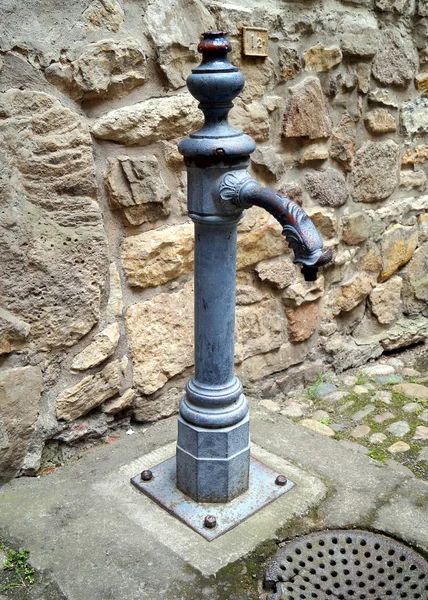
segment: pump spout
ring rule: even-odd
[[[268,188],[263,187],[246,172],[238,171],[225,176],[220,184],[220,197],[242,208],[248,208],[254,205],[263,208],[273,216],[282,225],[282,232],[294,253],[294,262],[302,265],[302,273],[306,281],[316,281],[318,269],[332,260],[332,252],[328,250],[323,251],[323,242],[315,226],[304,210],[296,203],[285,196]]]

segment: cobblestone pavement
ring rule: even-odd
[[[339,375],[328,372],[311,373],[310,381],[290,391],[282,397],[261,400],[261,404],[269,410],[280,413],[321,435],[340,440],[342,444],[356,449],[404,473],[409,468],[417,477],[428,480],[428,355],[422,347],[397,356],[384,357],[378,361],[362,368],[347,371]]]

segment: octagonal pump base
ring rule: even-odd
[[[225,503],[197,503],[176,488],[176,458],[175,456],[150,469],[153,477],[148,481],[142,481],[140,474],[131,479],[131,483],[137,488],[174,516],[179,519],[210,542],[234,527],[293,488],[295,484],[288,479],[284,485],[276,485],[277,476],[284,475],[275,471],[252,456],[250,460],[249,489],[232,501]],[[215,516],[216,525],[208,529],[204,524],[207,515]]]

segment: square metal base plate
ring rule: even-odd
[[[293,488],[295,484],[289,480],[283,487],[275,484],[276,477],[280,474],[252,456],[250,462],[249,490],[228,503],[197,503],[176,488],[176,458],[175,456],[150,469],[154,475],[150,481],[143,481],[139,474],[131,479],[132,484],[162,507],[209,541],[215,539],[278,498]],[[205,515],[215,515],[217,523],[215,528],[209,529],[204,526]]]

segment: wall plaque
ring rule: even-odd
[[[268,29],[259,28],[243,27],[243,54],[249,56],[257,56],[268,57]]]

